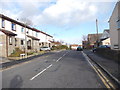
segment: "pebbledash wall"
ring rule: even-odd
[[[48,34],[36,29],[22,23],[16,20],[10,18],[1,14],[0,15],[0,57],[8,57],[15,49],[16,48],[18,47],[19,48],[23,51],[25,51],[25,33],[26,35],[27,47],[27,51],[30,52],[32,51],[37,52],[40,50],[40,47],[45,46],[47,46],[52,47],[53,43],[52,45],[53,38],[52,36]]]
[[[117,3],[114,9],[109,21],[110,31],[111,47],[111,49],[118,50],[120,50],[120,1],[118,2]]]

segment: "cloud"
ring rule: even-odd
[[[33,0],[35,1],[31,0],[1,0],[0,3],[0,12],[5,15],[15,19],[18,18],[23,18],[21,17],[26,18],[31,18],[36,15],[36,14],[41,13],[41,9],[39,8],[43,8],[48,6],[48,3],[51,3],[49,2],[54,0]]]
[[[102,16],[107,14],[109,10],[112,12],[110,8],[114,6],[110,4],[112,3],[107,3],[110,1],[106,0],[69,0],[1,0],[0,3],[0,12],[1,12],[7,16],[8,16],[14,19],[21,18],[27,18],[31,20],[32,20],[33,24],[40,28],[42,26],[48,27],[50,26],[55,27],[53,26],[61,27],[62,30],[63,28],[63,33],[65,30],[69,30],[68,32],[70,32],[70,30],[75,30],[70,28],[73,28],[78,26],[82,23],[86,23],[85,24],[88,22],[95,21],[96,18],[101,15]],[[63,35],[63,38],[66,42],[71,43],[80,43],[80,36],[72,37],[71,40],[69,40],[70,38],[68,34],[68,38],[66,34],[66,39]],[[102,18],[101,22],[105,21],[106,20],[108,20],[107,16]],[[60,37],[61,39],[61,35],[59,35],[59,34],[60,30],[58,30],[59,32],[56,33],[55,37]],[[106,19],[104,21],[104,18]],[[55,30],[51,31],[52,32]],[[109,0],[111,1],[113,0]],[[43,30],[45,30],[44,28]]]
[[[70,24],[68,25],[73,25],[84,21],[88,21],[95,16],[97,12],[97,8],[94,4],[85,2],[83,2],[76,0],[68,0],[70,1],[64,0],[59,0],[56,2],[57,3],[49,7],[44,9],[42,13],[40,15],[36,16],[36,20],[34,21],[39,20],[38,24],[39,23],[49,24],[62,26],[66,25]]]
[[[35,25],[39,26],[43,24],[47,25],[60,26],[58,27],[65,26],[63,27],[74,26],[79,25],[81,23],[94,20],[97,16],[98,13],[103,12],[104,14],[105,10],[106,4],[100,5],[102,4],[94,2],[89,2],[86,0],[85,1],[87,2],[81,2],[81,0],[34,0],[36,1],[30,0],[24,0],[26,1],[20,0],[2,0],[2,10],[5,15],[12,17],[16,19],[17,18],[30,18]]]

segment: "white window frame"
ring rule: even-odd
[[[38,37],[38,33],[36,31],[36,37]]]
[[[9,45],[12,45],[13,40],[12,36],[9,36]]]
[[[22,33],[24,33],[24,27],[22,27],[21,30]]]
[[[15,31],[16,31],[16,24],[12,22],[11,25],[12,30]]]
[[[6,20],[2,19],[2,28],[5,28],[5,21]]]

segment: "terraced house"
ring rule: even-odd
[[[40,39],[39,43],[40,47],[45,47],[43,46],[52,47],[53,45],[53,36],[50,35],[44,32],[40,31],[40,33],[38,33],[38,38],[40,38]]]
[[[4,15],[0,14],[0,52],[3,52],[1,53],[0,53],[0,57],[7,57],[14,51],[16,47],[22,49],[20,50],[25,51],[25,48],[27,48],[27,52],[33,51],[37,52],[41,46],[44,46],[48,44],[51,48],[52,47],[52,43],[51,42],[53,39],[53,37],[48,34],[45,33],[41,31],[31,27],[27,25],[16,20],[14,20]],[[45,43],[47,44],[42,44]]]

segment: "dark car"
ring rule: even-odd
[[[83,51],[82,47],[77,47],[77,51]]]
[[[95,48],[91,51],[96,52],[97,49],[102,48],[106,48],[110,49],[110,45],[101,45],[97,48]]]
[[[100,45],[99,48],[109,48],[110,50],[110,46],[108,45]]]

